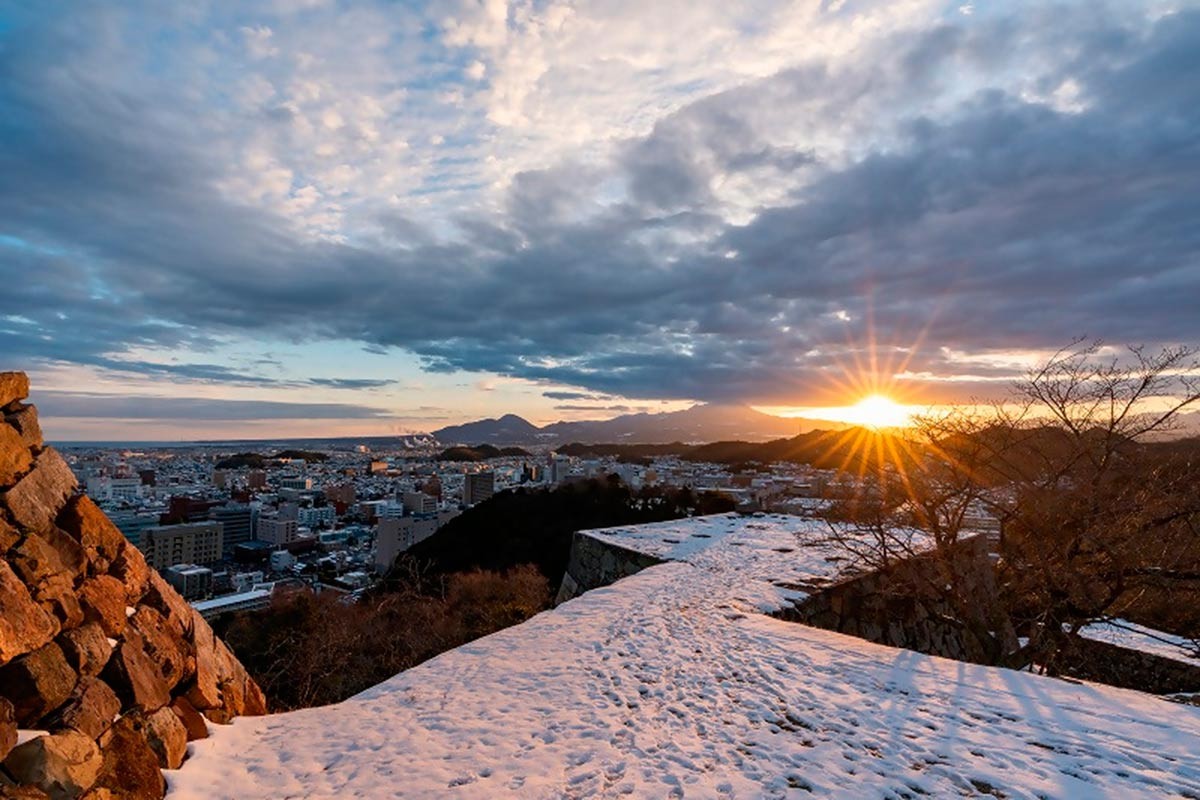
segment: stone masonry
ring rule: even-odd
[[[91,500],[79,494],[71,469],[53,448],[44,445],[35,407],[25,403],[30,386],[24,373],[0,372],[0,580],[0,798],[161,798],[165,791],[164,771],[178,768],[186,756],[187,742],[207,735],[206,721],[224,724],[236,716],[266,714],[266,701],[259,687],[202,618],[156,573]],[[45,731],[46,735],[24,736],[18,745],[18,730]]]

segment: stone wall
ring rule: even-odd
[[[206,721],[228,723],[234,716],[265,714],[266,704],[260,688],[202,618],[160,577],[91,500],[77,493],[76,479],[62,457],[43,442],[34,406],[23,403],[30,387],[24,373],[0,373],[0,606],[0,798],[160,798],[166,789],[163,771],[178,768],[186,756],[187,742],[207,735]],[[49,732],[17,745],[18,729]]]
[[[599,540],[585,531],[575,532],[566,572],[555,601],[556,605],[578,596],[591,589],[606,586],[624,577],[634,574],[647,567],[662,563],[661,559]]]
[[[970,662],[991,663],[995,656],[961,622],[957,611],[939,588],[945,585],[945,565],[931,554],[900,561],[886,569],[847,579],[820,590],[799,603],[778,613],[781,618],[856,636],[874,642]],[[998,607],[996,581],[987,537],[979,536],[959,543],[952,567],[966,593],[991,607]]]
[[[1064,652],[1060,655],[1059,670],[1062,675],[1156,694],[1200,694],[1200,663],[1189,663],[1104,642],[1075,637],[1068,642]]]

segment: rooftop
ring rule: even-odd
[[[172,798],[379,797],[772,797],[807,789],[822,797],[1002,796],[1059,798],[1200,796],[1200,710],[1136,692],[951,661],[887,647],[763,615],[800,590],[836,577],[843,567],[819,523],[798,517],[730,515],[592,532],[598,538],[672,560],[426,662],[338,705],[258,718],[241,718],[191,746],[195,753],[171,779]]]

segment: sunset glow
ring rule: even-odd
[[[799,417],[816,420],[825,420],[877,429],[911,426],[914,416],[926,411],[925,407],[899,403],[882,394],[871,394],[864,397],[854,404],[845,406],[761,409],[784,416]]]

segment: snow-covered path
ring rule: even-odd
[[[776,593],[761,571],[778,557],[794,569],[805,553],[779,553],[801,522],[782,518],[749,530],[738,518],[719,518],[672,531],[712,533],[712,544],[685,554],[691,561],[665,564],[585,595],[525,623],[437,657],[337,706],[236,721],[193,747],[193,757],[169,779],[172,798],[405,797],[738,797],[807,796],[865,798],[984,796],[1071,798],[1200,797],[1200,711],[1137,693],[970,665],[892,649],[764,616],[756,611]],[[811,554],[808,574],[830,569],[822,554]]]

